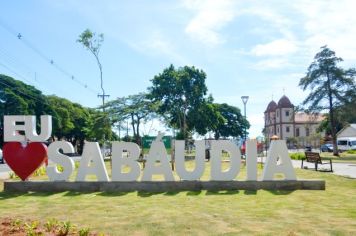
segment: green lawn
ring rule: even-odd
[[[335,156],[333,156],[333,154],[328,152],[324,152],[320,155],[323,157],[328,159],[332,159],[334,163],[335,162],[341,162],[356,163],[356,154],[349,154],[345,152],[342,153],[341,152],[339,157]]]
[[[154,194],[143,192],[115,193],[93,193],[81,194],[74,192],[66,192],[53,194],[43,193],[35,193],[19,194],[3,192],[3,183],[0,182],[0,201],[1,217],[8,217],[46,221],[51,218],[55,218],[59,220],[69,220],[73,223],[85,227],[89,227],[95,231],[111,235],[207,235],[226,234],[234,235],[238,233],[242,235],[356,235],[356,180],[336,176],[329,173],[322,173],[309,170],[296,170],[299,179],[321,179],[326,180],[326,191],[262,191],[233,191],[211,192],[207,191],[189,192],[169,192]],[[245,169],[242,169],[239,179],[245,178]],[[203,179],[208,179],[209,163]],[[187,166],[192,167],[191,161]],[[40,179],[44,177],[35,177]]]

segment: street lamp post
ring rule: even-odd
[[[249,96],[241,96],[242,101],[244,105],[244,117],[246,121],[246,105],[249,98]],[[247,133],[246,126],[244,128],[244,141],[246,141],[247,137]]]

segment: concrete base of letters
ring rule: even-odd
[[[235,190],[299,190],[325,190],[325,180],[299,180],[295,181],[279,180],[275,181],[177,181],[171,182],[163,181],[141,182],[60,182],[38,181],[32,181],[16,182],[8,181],[4,183],[4,191],[11,192],[62,192],[66,191],[85,192],[122,192],[141,191],[154,192],[189,191],[196,191],[205,190],[212,191]]]

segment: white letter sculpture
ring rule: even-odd
[[[155,141],[152,142],[147,159],[145,168],[143,172],[142,182],[143,181],[152,181],[153,174],[154,175],[163,175],[166,182],[167,181],[174,181],[174,179],[169,163],[167,156],[167,153],[164,144],[161,139],[163,135],[158,135]],[[159,162],[159,165],[156,165],[156,162]]]
[[[246,143],[246,161],[247,177],[247,181],[256,181],[257,179],[257,140],[247,140]]]
[[[51,143],[51,144],[48,148],[48,157],[50,162],[46,169],[47,174],[51,182],[52,181],[64,181],[68,180],[73,171],[74,171],[75,167],[74,161],[69,157],[59,152],[59,150],[62,150],[64,154],[65,153],[74,153],[74,149],[71,143],[70,142],[62,141],[58,141]],[[60,172],[57,167],[57,163],[63,167],[63,172]],[[51,163],[51,161],[53,162],[55,163]]]
[[[139,178],[140,174],[140,166],[137,160],[140,154],[140,149],[138,145],[134,143],[122,142],[113,142],[112,145],[112,181],[135,181]],[[127,173],[123,173],[121,168],[125,165],[130,166],[130,171]],[[127,152],[127,156],[123,157],[124,150],[128,151]]]
[[[100,181],[109,181],[109,179],[102,156],[100,151],[99,144],[96,142],[86,142],[84,146],[83,152],[79,167],[78,172],[76,179],[76,181],[85,181],[87,175],[96,175],[99,182]]]
[[[48,115],[42,115],[41,118],[41,133],[42,134],[38,135],[36,129],[36,116],[4,116],[4,142],[23,142],[28,140],[34,142],[43,142],[47,140],[51,136],[52,130],[52,117]],[[25,131],[25,135],[21,135],[18,131]],[[16,122],[23,122],[23,125],[16,124]]]
[[[290,157],[289,158],[286,142],[283,140],[274,140],[276,141],[272,141],[271,146],[268,152],[266,164],[263,171],[263,175],[262,180],[264,181],[273,180],[275,174],[280,173],[284,174],[285,180],[296,180],[296,175]],[[280,164],[277,163],[278,157],[280,160]]]
[[[185,141],[181,140],[177,141],[175,141],[175,151],[176,149],[175,155],[175,159],[176,169],[177,173],[182,180],[196,180],[200,179],[204,172],[205,166],[205,142],[204,140],[196,141],[195,144],[196,148],[195,163],[195,169],[192,171],[187,171],[185,167],[185,154],[184,156],[185,148]]]
[[[240,151],[237,146],[233,143],[227,140],[220,140],[216,141],[212,141],[211,154],[211,180],[220,181],[233,180],[238,174],[240,170],[240,168],[241,156]],[[221,160],[221,155],[223,150],[229,152],[230,156],[230,167],[228,170],[224,171],[221,170],[222,165]]]

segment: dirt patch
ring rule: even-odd
[[[105,234],[100,234],[93,232],[91,232],[89,228],[81,228],[75,225],[68,221],[59,221],[55,219],[50,219],[45,222],[41,222],[37,220],[27,219],[2,218],[0,221],[0,236],[25,236],[29,235],[38,236],[70,236],[74,235],[89,236],[103,235]]]

